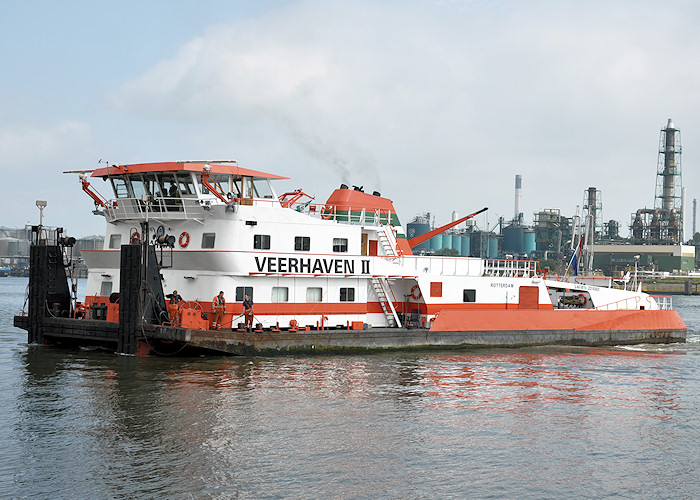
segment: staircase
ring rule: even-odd
[[[388,293],[391,293],[393,299],[393,292],[386,278],[380,277],[372,277],[371,280],[373,288],[387,319],[388,325],[391,327],[397,327],[401,328],[401,323],[397,314],[392,300],[389,300]]]
[[[378,239],[382,246],[385,255],[393,259],[399,258],[400,254],[397,248],[397,243],[396,238],[391,226],[382,224],[380,224],[377,229]]]

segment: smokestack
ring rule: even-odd
[[[522,220],[522,177],[520,174],[516,174],[515,179],[515,211],[514,216],[515,220]]]
[[[692,233],[693,231],[692,237],[694,237],[696,233],[696,215],[697,203],[697,199],[693,199],[693,207],[692,228]]]

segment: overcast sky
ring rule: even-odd
[[[0,2],[0,166],[5,183],[0,202],[0,225],[18,227],[39,221],[35,199],[46,199],[45,224],[65,226],[75,236],[104,233],[104,219],[91,214],[92,202],[80,189],[77,176],[60,173],[64,170],[97,168],[100,160],[121,164],[179,160],[235,159],[243,166],[293,178],[277,184],[277,192],[301,187],[321,202],[343,181],[392,198],[404,225],[419,213],[432,212],[438,224],[449,222],[453,210],[465,215],[488,205],[488,216],[479,216],[480,227],[513,216],[515,174],[523,175],[523,209],[528,223],[535,211],[552,207],[572,216],[590,185],[602,190],[603,218],[621,221],[626,236],[631,212],[654,204],[660,130],[671,117],[681,131],[683,180],[688,196],[687,232],[692,230],[692,199],[699,197],[700,119],[700,4],[692,1],[461,1],[457,0],[335,1],[46,1]],[[98,179],[94,186],[107,196],[107,185]]]

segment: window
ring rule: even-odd
[[[476,290],[474,289],[464,289],[463,292],[463,302],[475,302]]]
[[[110,281],[103,281],[101,284],[101,288],[100,295],[103,296],[108,296],[112,293],[112,289],[113,283]]]
[[[348,250],[348,239],[346,238],[333,238],[333,252],[347,252]]]
[[[271,301],[274,303],[284,302],[288,302],[288,287],[272,287],[272,294]]]
[[[322,288],[318,287],[308,287],[306,290],[306,302],[322,302]]]
[[[177,173],[176,176],[178,186],[181,194],[184,195],[191,195],[195,194],[194,185],[192,181],[191,175],[188,173]]]
[[[340,301],[343,302],[354,302],[355,300],[355,289],[353,288],[340,288]]]
[[[310,249],[310,237],[296,236],[295,239],[295,248],[294,246],[295,251],[309,251]]]
[[[215,240],[215,233],[203,233],[202,238],[202,248],[214,248]]]
[[[257,198],[267,198],[272,199],[274,196],[271,188],[268,179],[255,179],[253,182],[253,186],[255,194]]]
[[[266,249],[264,250],[270,249],[270,236],[268,235],[254,235],[254,249]]]
[[[129,193],[125,178],[123,177],[113,177],[111,181],[116,198],[125,198],[129,197]]]
[[[114,235],[110,235],[109,246],[110,249],[116,249],[120,248],[121,244],[121,235],[119,234],[112,234]]]
[[[237,302],[242,302],[244,299],[244,295],[247,294],[252,301],[253,299],[253,287],[236,287],[236,291],[235,300]]]

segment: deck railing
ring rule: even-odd
[[[163,198],[159,197],[152,200],[148,206],[148,217],[156,219],[183,219],[202,218],[208,205],[208,200],[203,200],[196,198]],[[146,204],[143,200],[136,198],[118,198],[109,206],[105,208],[106,217],[108,221],[140,219],[146,217]]]

